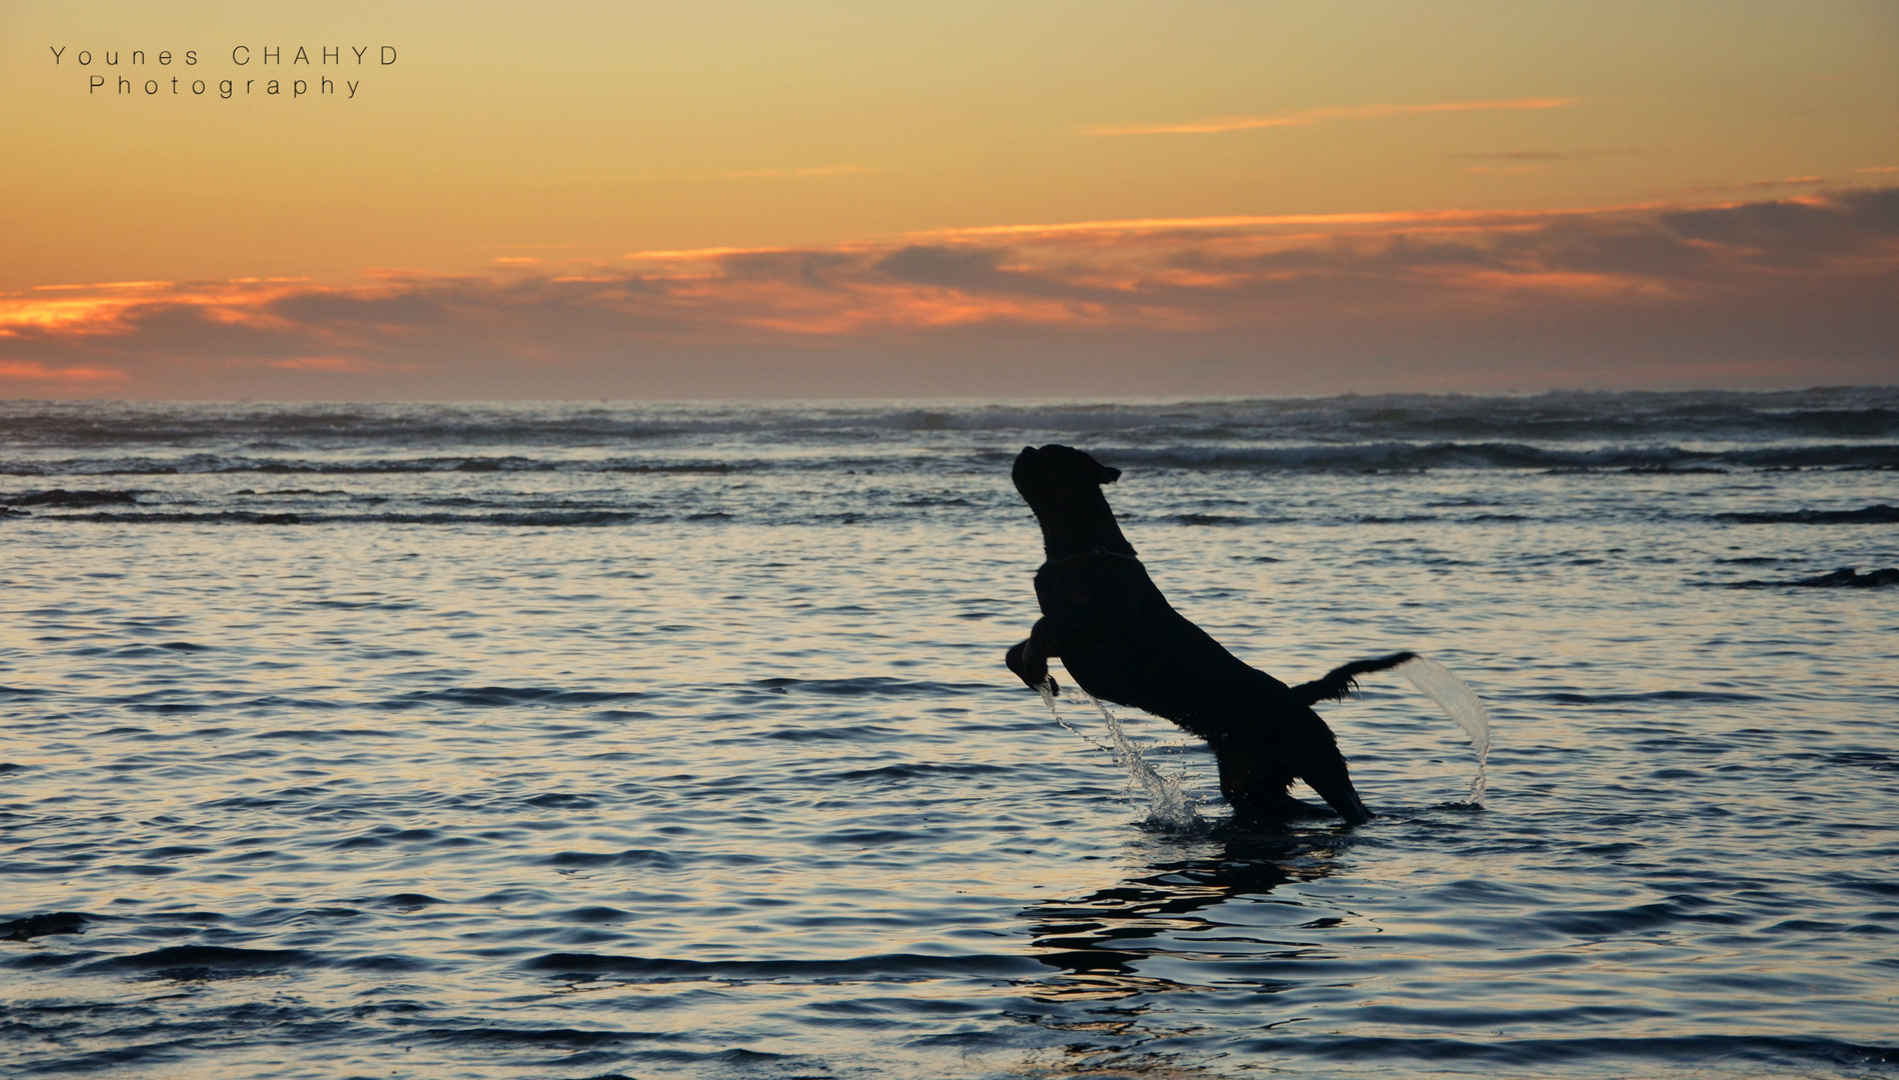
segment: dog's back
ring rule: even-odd
[[[1061,655],[1068,671],[1092,694],[1172,719],[1202,737],[1220,732],[1223,692],[1257,677],[1283,692],[1284,685],[1245,664],[1173,608],[1152,581],[1142,563],[1130,557],[1095,555],[1044,564],[1034,578],[1038,604],[1065,648]]]

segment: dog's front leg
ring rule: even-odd
[[[1047,659],[1061,655],[1047,617],[1037,621],[1032,628],[1030,637],[1012,647],[1006,655],[1005,661],[1010,670],[1032,689],[1058,695],[1060,691],[1058,684],[1048,671]]]

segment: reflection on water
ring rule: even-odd
[[[1249,832],[1224,822],[1202,829],[1202,837],[1154,841],[1152,847],[1163,857],[1122,881],[1078,897],[1049,900],[1021,911],[1033,937],[1030,956],[1060,973],[1030,982],[1033,995],[1042,1000],[1113,1000],[1136,994],[1215,989],[1143,972],[1156,957],[1193,961],[1244,956],[1293,961],[1319,945],[1311,941],[1250,937],[1248,924],[1221,921],[1219,907],[1233,901],[1262,901],[1283,883],[1316,881],[1335,871],[1334,854],[1350,840],[1341,833],[1268,834]],[[1299,924],[1298,930],[1337,926],[1338,918],[1323,917]],[[1268,981],[1254,984],[1254,989],[1269,990],[1278,985]]]

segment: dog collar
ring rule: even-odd
[[[1059,558],[1048,559],[1041,565],[1045,568],[1089,557],[1102,556],[1114,557],[1139,562],[1137,554],[1131,554],[1114,551],[1099,546],[1093,549],[1064,556]]]

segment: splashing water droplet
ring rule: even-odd
[[[1486,791],[1485,767],[1490,746],[1490,723],[1488,713],[1482,702],[1464,681],[1441,665],[1422,657],[1416,657],[1392,669],[1406,678],[1419,690],[1434,701],[1470,738],[1478,759],[1478,770],[1465,804],[1474,806],[1479,804]]]
[[[1075,728],[1061,716],[1056,697],[1045,684],[1040,690],[1043,701],[1060,724],[1111,755],[1128,770],[1130,783],[1138,783],[1145,793],[1150,805],[1148,821],[1168,828],[1183,829],[1195,824],[1199,819],[1176,779],[1161,774],[1141,756],[1140,750],[1127,738],[1118,718],[1098,699],[1086,696],[1106,721],[1110,742],[1104,743]]]

